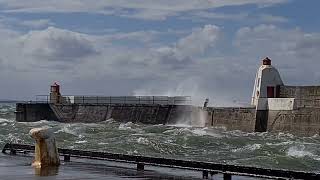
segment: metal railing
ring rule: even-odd
[[[59,96],[56,98],[51,97],[48,95],[38,95],[36,96],[36,100],[35,102],[39,103],[43,103],[58,102],[58,104],[151,104],[172,105],[191,105],[192,101],[190,96],[175,96],[171,97],[167,96]]]
[[[129,163],[133,163],[137,165],[137,170],[143,170],[145,165],[158,166],[163,167],[185,169],[193,170],[198,171],[202,171],[203,175],[203,178],[207,179],[209,172],[211,175],[221,173],[224,175],[224,179],[231,179],[232,175],[242,176],[257,177],[275,179],[297,179],[316,180],[320,180],[320,174],[316,173],[299,171],[272,169],[261,168],[244,166],[223,164],[207,162],[192,161],[173,159],[154,157],[139,156],[120,154],[116,154],[104,152],[85,151],[79,150],[65,149],[59,148],[58,151],[60,156],[64,156],[64,161],[70,161],[70,157],[87,158],[89,159],[104,160],[122,162]],[[8,151],[13,155],[20,153],[26,154],[29,152],[34,152],[35,147],[30,145],[17,144],[13,144],[7,143],[4,147],[2,151],[4,154]]]

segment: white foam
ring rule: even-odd
[[[112,118],[111,118],[109,119],[108,119],[99,123],[100,124],[107,123],[111,123],[116,121]]]
[[[105,142],[102,142],[98,143],[98,145],[106,145],[110,144]]]
[[[85,140],[79,140],[74,143],[79,144],[83,144],[88,142]]]
[[[184,133],[192,133],[192,130],[189,128],[173,128],[175,129],[170,129],[163,132],[165,134],[169,134],[167,133],[174,135],[178,135]]]
[[[129,123],[122,123],[120,124],[118,129],[121,130],[125,130],[132,129],[131,126],[133,123],[131,122],[127,122]]]
[[[12,122],[10,120],[6,119],[0,118],[0,123],[5,122]]]
[[[149,144],[149,140],[148,139],[143,137],[139,137],[137,140],[138,143],[141,144],[148,145]]]
[[[279,146],[290,145],[294,143],[293,141],[284,141],[286,142],[274,143],[266,143],[266,145],[271,146]]]
[[[201,136],[207,135],[207,131],[206,133],[205,129],[195,129],[191,131],[193,132],[192,133],[196,135]]]
[[[300,158],[309,157],[315,160],[320,160],[320,157],[316,155],[309,151],[307,151],[304,145],[299,145],[297,146],[293,146],[288,149],[287,154],[288,156],[293,157]]]
[[[55,132],[53,133],[65,132],[63,133],[71,134],[75,136],[78,136],[78,133],[75,131],[71,129],[70,130],[71,126],[69,125],[64,125],[62,128]]]
[[[187,128],[191,128],[192,126],[189,124],[178,123],[176,124],[168,124],[167,126],[175,127],[179,127],[183,128],[183,127]]]
[[[244,146],[244,147],[231,150],[233,152],[241,152],[250,151],[254,151],[260,149],[262,145],[260,144],[251,144]]]

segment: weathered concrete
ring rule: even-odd
[[[50,105],[49,104],[45,104],[39,103],[40,104],[32,103],[17,103],[16,106],[16,121],[25,122],[33,122],[41,120],[50,120],[57,121],[59,120],[55,114],[50,107]]]
[[[255,126],[255,132],[266,132],[268,129],[267,125],[268,123],[268,110],[258,110],[256,111]]]
[[[320,86],[280,86],[280,97],[283,98],[288,98],[305,99],[320,99]]]
[[[240,130],[248,132],[254,132],[256,123],[255,120],[255,109],[253,108],[208,108],[208,117],[207,122],[210,126],[219,127],[224,127],[228,130]]]
[[[306,136],[312,136],[316,134],[320,134],[320,109],[318,108],[299,108],[299,109],[291,111],[269,111],[268,123],[268,127],[267,130],[271,132],[278,132],[289,133],[297,135]]]
[[[56,104],[58,105],[50,104],[22,104],[18,103],[16,107],[16,120],[24,122],[33,122],[41,120],[51,120],[68,123],[79,122],[91,123],[104,121],[111,118],[121,122],[130,122],[150,124],[175,124],[178,120],[182,120],[188,123],[192,123],[192,119],[197,119],[190,117],[194,108],[188,105],[159,105],[151,104],[145,105],[137,104],[139,105],[123,104],[104,105],[96,104],[91,105],[89,104]]]

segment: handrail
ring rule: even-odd
[[[141,168],[143,169],[145,165],[159,166],[163,167],[176,168],[203,171],[203,176],[207,177],[209,172],[212,174],[218,173],[222,173],[227,176],[231,178],[231,175],[247,176],[277,179],[279,178],[300,179],[313,180],[320,179],[320,174],[316,173],[309,172],[273,169],[260,168],[244,166],[223,164],[207,162],[191,161],[183,160],[152,157],[130,155],[118,154],[103,152],[87,151],[67,149],[59,148],[58,152],[68,160],[70,160],[70,157],[75,157],[92,159],[116,161],[129,163],[133,163],[137,164],[137,168],[141,170]],[[34,146],[21,144],[13,144],[7,143],[1,151],[6,154],[9,150],[11,154],[31,152],[34,152]]]
[[[192,101],[190,96],[175,96],[171,97],[167,96],[69,96],[63,95],[65,96],[61,96],[57,97],[59,101],[57,101],[61,104],[153,104],[174,105],[191,105]],[[36,97],[36,101],[34,102],[43,103],[49,103],[56,100],[57,99],[50,99],[50,95],[37,95]]]

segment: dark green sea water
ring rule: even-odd
[[[34,143],[28,134],[29,130],[36,127],[41,127],[45,126],[53,129],[59,147],[86,150],[102,151],[127,154],[174,158],[192,160],[215,162],[272,168],[276,168],[320,172],[320,137],[316,135],[312,137],[299,137],[289,134],[253,133],[247,133],[239,131],[226,131],[220,128],[201,128],[155,125],[147,125],[128,123],[120,123],[111,119],[97,124],[89,124],[79,123],[67,124],[44,120],[39,122],[31,123],[21,123],[14,120],[15,104],[0,104],[0,143],[1,149],[6,142],[30,144]]]

